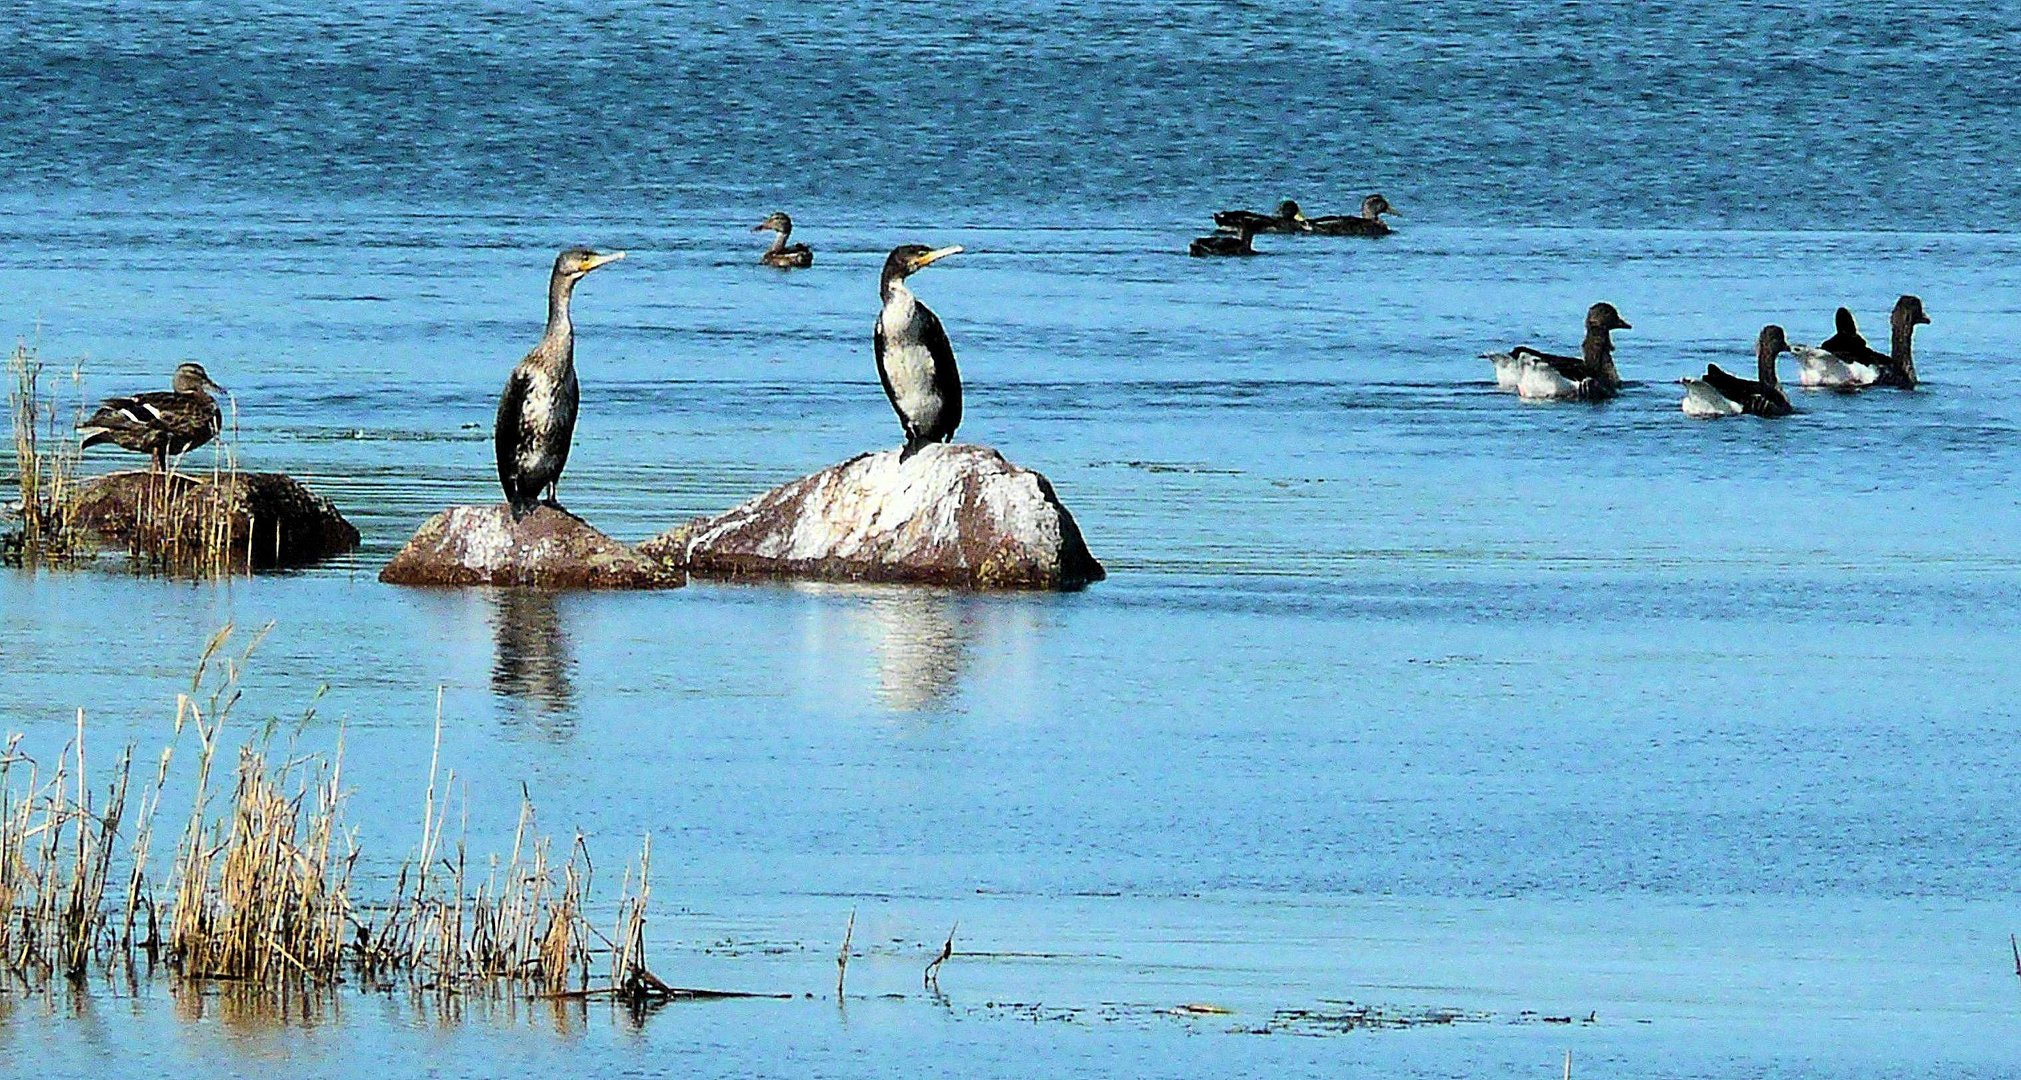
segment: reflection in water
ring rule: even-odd
[[[872,631],[877,676],[876,695],[882,703],[895,710],[915,712],[940,708],[956,698],[969,665],[975,630],[972,614],[959,596],[922,590],[902,589],[881,592],[866,599],[862,612]]]
[[[574,656],[558,607],[558,595],[552,592],[527,588],[507,588],[494,593],[493,625],[495,645],[492,688],[500,696],[527,700],[546,713],[572,713],[574,709]]]

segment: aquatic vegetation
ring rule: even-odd
[[[18,503],[19,531],[8,535],[4,546],[10,562],[42,558],[66,551],[73,536],[65,493],[71,488],[81,450],[69,427],[59,427],[60,405],[44,385],[45,364],[36,351],[23,342],[17,344],[7,361],[11,378],[9,401]]]
[[[100,795],[87,771],[87,723],[80,709],[75,734],[46,776],[12,736],[0,756],[0,968],[30,987],[138,965],[181,982],[229,979],[240,993],[292,994],[349,982],[448,993],[485,989],[556,998],[604,995],[638,1003],[681,995],[646,967],[645,927],[650,896],[649,844],[625,873],[612,933],[606,937],[590,923],[591,870],[584,837],[577,833],[559,860],[552,839],[538,834],[532,800],[525,799],[509,855],[473,861],[463,838],[445,838],[455,773],[440,768],[440,707],[419,840],[379,903],[364,902],[354,874],[365,854],[343,814],[348,801],[341,735],[328,753],[299,753],[279,739],[273,723],[244,741],[227,739],[241,673],[266,631],[230,652],[235,630],[227,625],[207,643],[187,692],[178,695],[173,738],[159,753],[153,785],[129,800],[132,748],[121,752]],[[164,876],[156,877],[150,848],[178,749],[192,761],[192,802]],[[592,961],[599,951],[610,956],[608,985],[592,987]],[[225,758],[234,761],[229,781],[214,776]],[[136,814],[131,832],[121,828],[131,802]]]

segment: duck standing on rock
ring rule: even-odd
[[[497,472],[515,521],[532,510],[545,490],[547,502],[554,503],[560,476],[569,454],[579,403],[579,387],[573,361],[574,336],[569,303],[574,285],[592,270],[625,257],[625,252],[600,253],[576,246],[559,253],[550,277],[547,327],[539,344],[512,370],[499,404],[494,432]]]
[[[1258,254],[1253,246],[1253,237],[1257,231],[1253,222],[1244,222],[1234,227],[1234,234],[1218,233],[1196,238],[1189,243],[1188,254],[1194,257],[1235,256],[1252,256]]]
[[[1776,370],[1777,357],[1790,349],[1783,328],[1773,324],[1763,327],[1757,342],[1758,381],[1745,380],[1725,371],[1715,364],[1708,365],[1703,379],[1689,377],[1679,380],[1687,389],[1681,407],[1686,416],[1713,418],[1742,414],[1771,418],[1791,415],[1794,410],[1780,386]]]
[[[882,305],[873,333],[874,355],[882,386],[905,432],[906,443],[899,460],[906,460],[927,444],[950,441],[962,418],[961,382],[951,344],[938,316],[912,293],[905,282],[910,275],[939,260],[964,250],[959,246],[930,249],[916,243],[895,247],[887,258],[880,279]]]
[[[1249,225],[1251,233],[1294,233],[1306,231],[1306,220],[1298,203],[1287,198],[1279,204],[1275,214],[1265,214],[1247,210],[1232,210],[1216,212],[1213,217],[1217,227],[1230,232],[1236,232]]]
[[[1842,306],[1836,311],[1836,333],[1817,347],[1791,345],[1800,367],[1799,379],[1801,386],[1853,389],[1875,386],[1915,389],[1918,379],[1913,360],[1912,339],[1915,326],[1930,323],[1918,296],[1904,295],[1898,299],[1891,315],[1891,352],[1885,355],[1871,348],[1857,329],[1852,313]]]
[[[108,442],[128,450],[151,455],[154,472],[166,471],[168,458],[209,443],[222,429],[222,415],[212,392],[225,393],[198,363],[181,363],[173,373],[170,390],[106,399],[90,418],[78,426],[82,449]]]
[[[770,230],[775,232],[775,238],[768,250],[761,254],[759,261],[763,265],[786,269],[811,267],[813,260],[811,249],[805,244],[787,244],[794,224],[785,212],[774,212],[753,228],[753,232]]]
[[[1395,210],[1380,193],[1367,196],[1363,201],[1359,215],[1330,215],[1311,218],[1306,223],[1308,231],[1320,235],[1379,237],[1390,235],[1392,230],[1380,217],[1384,214],[1397,214]]]
[[[1524,399],[1602,400],[1615,396],[1623,385],[1612,356],[1611,331],[1632,329],[1612,304],[1601,302],[1590,307],[1585,320],[1586,330],[1581,356],[1573,357],[1543,353],[1528,346],[1519,346],[1506,353],[1484,353],[1494,366],[1499,389],[1513,390]]]

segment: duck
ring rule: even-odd
[[[1780,385],[1776,369],[1777,358],[1789,348],[1784,329],[1771,323],[1762,329],[1757,340],[1758,380],[1746,380],[1725,371],[1715,364],[1708,364],[1704,378],[1685,377],[1679,381],[1686,389],[1681,408],[1686,415],[1699,418],[1714,418],[1743,414],[1772,418],[1791,415],[1794,410]]]
[[[1274,214],[1264,214],[1246,210],[1231,210],[1216,212],[1213,217],[1217,227],[1228,232],[1237,232],[1244,225],[1252,226],[1252,233],[1294,233],[1306,231],[1306,219],[1298,203],[1287,198],[1281,202]]]
[[[199,363],[180,363],[172,374],[171,389],[105,399],[94,414],[78,426],[83,448],[109,443],[127,450],[150,455],[153,472],[166,472],[169,456],[178,456],[212,441],[222,429],[222,413],[212,393],[225,393]]]
[[[1328,215],[1307,219],[1307,231],[1320,235],[1378,237],[1390,235],[1393,230],[1381,219],[1381,215],[1398,213],[1379,192],[1365,197],[1358,215]]]
[[[1252,256],[1258,254],[1253,246],[1253,237],[1258,230],[1253,222],[1245,222],[1235,226],[1234,234],[1218,233],[1198,237],[1191,241],[1188,249],[1189,255],[1196,257],[1227,256]]]
[[[760,257],[759,262],[764,265],[784,269],[812,267],[814,254],[806,244],[788,244],[793,225],[790,215],[775,211],[752,228],[753,232],[771,230],[777,235],[771,245]]]
[[[881,307],[873,331],[874,360],[884,390],[907,439],[898,459],[903,463],[927,445],[951,440],[962,419],[962,387],[953,349],[940,318],[911,291],[906,280],[927,266],[963,251],[959,245],[932,249],[920,244],[905,244],[891,250],[880,276]]]
[[[1603,400],[1615,396],[1623,385],[1612,357],[1611,331],[1632,329],[1610,302],[1593,303],[1586,315],[1581,357],[1548,354],[1524,345],[1508,351],[1482,354],[1493,363],[1499,389],[1515,391],[1520,397],[1533,400]]]
[[[1871,348],[1857,329],[1853,314],[1843,306],[1835,314],[1835,334],[1816,347],[1792,344],[1791,350],[1799,362],[1800,386],[1856,390],[1872,386],[1912,389],[1919,385],[1911,348],[1914,327],[1930,323],[1919,296],[1905,294],[1898,298],[1891,314],[1891,352],[1885,355]]]
[[[515,523],[534,510],[544,494],[547,504],[557,505],[558,481],[569,454],[579,406],[579,385],[574,364],[574,335],[569,303],[576,284],[591,271],[625,257],[624,251],[602,253],[583,247],[571,247],[558,254],[549,277],[547,324],[540,342],[514,367],[501,395],[493,430],[497,474]]]

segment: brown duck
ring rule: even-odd
[[[172,389],[106,399],[90,418],[78,426],[84,448],[106,443],[151,456],[153,470],[165,471],[170,455],[178,456],[211,441],[222,428],[221,410],[211,392],[224,392],[198,363],[182,363],[174,370]]]
[[[774,212],[753,228],[754,232],[769,230],[775,232],[775,238],[768,250],[762,253],[759,261],[764,265],[785,269],[810,267],[814,261],[811,249],[805,244],[787,244],[794,224],[785,212]]]

